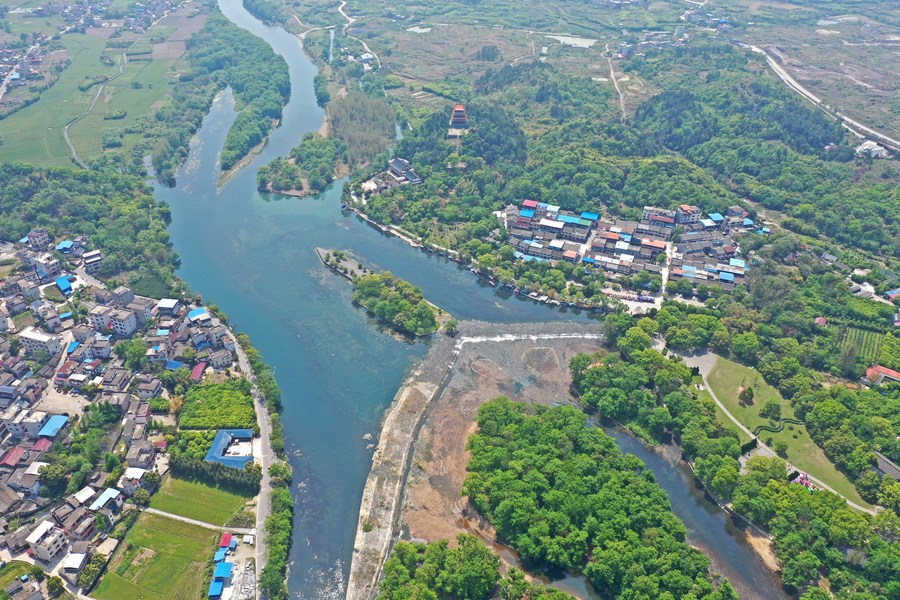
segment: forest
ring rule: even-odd
[[[428,544],[397,541],[383,570],[384,575],[379,587],[378,600],[438,600],[442,598],[454,598],[472,600],[487,600],[498,596],[504,600],[571,600],[570,595],[536,584],[529,584],[522,572],[514,568],[503,578],[500,573],[500,559],[473,535],[459,534],[456,547],[450,548],[446,539]]]
[[[382,272],[354,278],[353,301],[361,305],[377,317],[403,332],[418,336],[427,335],[437,330],[436,309],[423,298],[421,289],[395,276],[389,272]]]
[[[789,482],[786,464],[779,458],[754,457],[746,464],[747,473],[742,475],[738,459],[744,451],[735,433],[724,428],[717,419],[713,402],[700,400],[690,388],[692,373],[678,358],[667,358],[650,346],[657,331],[669,336],[674,328],[690,332],[696,347],[706,344],[721,353],[733,352],[736,358],[754,358],[760,350],[759,340],[750,332],[731,334],[724,324],[731,320],[700,313],[677,312],[667,304],[654,318],[637,319],[624,313],[607,316],[602,326],[606,341],[616,353],[575,356],[570,365],[574,385],[587,407],[665,441],[671,435],[694,464],[698,478],[720,502],[731,502],[735,510],[774,535],[776,553],[783,566],[782,580],[806,598],[819,598],[815,583],[824,575],[839,597],[890,599],[898,593],[897,581],[900,574],[900,521],[895,513],[900,490],[891,478],[871,483],[887,509],[874,518],[854,512],[840,496],[821,490],[811,494],[804,486]],[[791,398],[797,415],[803,417],[813,437],[829,450],[829,435],[852,462],[862,460],[862,466],[844,465],[832,455],[838,466],[868,470],[865,445],[854,439],[853,428],[885,443],[894,437],[891,420],[877,415],[889,401],[888,414],[896,420],[896,399],[884,398],[876,391],[853,391],[836,385],[826,391],[805,393]],[[868,561],[855,560],[853,556],[868,556]],[[852,413],[841,401],[853,404]]]
[[[227,135],[221,155],[222,170],[228,170],[263,140],[275,122],[281,118],[282,108],[290,93],[290,81],[286,62],[264,41],[232,23],[217,10],[212,9],[203,28],[187,41],[187,52],[184,59],[191,67],[174,87],[170,98],[156,111],[139,119],[124,132],[142,134],[143,142],[138,145],[130,159],[133,164],[140,165],[144,153],[149,150],[153,167],[159,180],[173,186],[175,171],[187,156],[190,139],[199,127],[217,93],[226,88],[233,90],[239,114]],[[96,167],[113,160],[124,161],[124,157],[103,155],[98,159]]]
[[[40,169],[24,165],[0,164],[0,239],[18,240],[35,227],[45,227],[52,236],[60,240],[68,236],[87,235],[94,247],[102,249],[105,259],[96,275],[101,278],[126,281],[138,293],[161,298],[170,288],[176,263],[167,227],[171,216],[167,205],[156,203],[147,185],[139,178],[107,171],[99,172],[66,168]]]
[[[259,169],[257,179],[259,189],[267,191],[301,191],[305,194],[314,194],[323,191],[334,179],[334,173],[337,161],[346,161],[346,148],[340,140],[328,137],[323,137],[314,132],[305,134],[300,145],[293,148],[290,153],[290,160],[279,158]]]
[[[548,408],[513,403],[501,397],[480,407],[477,419],[478,430],[467,443],[471,454],[463,493],[496,530],[499,540],[515,548],[527,568],[557,576],[567,572],[584,574],[603,597],[730,599],[738,596],[726,579],[714,580],[709,570],[710,559],[685,541],[686,529],[671,511],[668,497],[637,457],[622,454],[613,439],[598,428],[588,426],[585,414],[570,406]]]

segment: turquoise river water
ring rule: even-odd
[[[275,371],[283,392],[286,441],[295,476],[296,519],[289,580],[292,598],[316,599],[341,598],[352,552],[359,502],[373,453],[363,435],[378,433],[381,417],[410,366],[425,355],[427,342],[408,344],[377,329],[364,312],[350,304],[351,287],[321,267],[313,251],[316,246],[350,249],[374,265],[389,270],[421,287],[427,297],[459,318],[506,322],[523,321],[580,320],[590,327],[588,316],[553,309],[496,291],[450,261],[417,251],[340,211],[342,180],[318,197],[299,199],[256,192],[256,170],[277,156],[285,156],[304,134],[318,129],[324,116],[313,95],[312,80],[316,71],[294,35],[262,24],[243,9],[239,0],[219,0],[223,13],[239,26],[266,40],[289,64],[293,91],[282,121],[259,156],[217,190],[217,156],[236,114],[230,92],[222,93],[203,122],[174,188],[156,187],[155,197],[171,206],[173,219],[170,231],[183,265],[178,273],[209,302],[218,304],[229,316],[235,329],[248,333]],[[724,514],[702,496],[683,466],[670,464],[629,437],[619,437],[623,449],[638,454],[655,473],[690,532],[691,542],[713,555],[717,569],[726,574],[747,597],[784,598],[776,579],[762,564]]]

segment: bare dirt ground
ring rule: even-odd
[[[598,340],[545,340],[506,342],[488,342],[463,346],[452,376],[444,393],[431,404],[416,447],[402,515],[405,533],[409,538],[430,541],[442,539],[454,540],[459,533],[474,533],[488,543],[495,543],[495,534],[491,527],[479,519],[460,492],[465,479],[469,454],[465,447],[469,437],[476,429],[475,419],[479,406],[499,396],[506,396],[517,401],[552,405],[576,402],[569,392],[570,379],[567,362],[578,352],[592,353],[600,349]]]
[[[477,530],[488,542],[493,540],[492,532],[479,525],[467,530],[465,507],[457,502],[467,463],[465,447],[479,405],[499,395],[548,404],[569,403],[567,366],[569,358],[580,350],[593,351],[601,338],[595,325],[580,323],[502,324],[467,322],[460,324],[458,337],[452,338],[440,333],[432,337],[429,355],[412,370],[388,409],[363,493],[346,596],[347,600],[365,600],[375,596],[381,569],[401,529],[409,528],[412,535],[421,539],[454,538],[457,532]],[[410,498],[406,513],[403,508],[406,495]],[[404,494],[409,479],[410,494]],[[515,558],[508,555],[503,557],[510,562]],[[425,436],[419,445],[420,433]]]
[[[165,42],[153,45],[152,54],[153,59],[179,59],[186,50],[186,41],[204,26],[206,19],[205,13],[192,16],[194,8],[189,5],[174,12],[160,21],[159,25],[163,27],[175,27],[176,29]]]

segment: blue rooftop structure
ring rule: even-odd
[[[72,293],[72,289],[71,282],[69,281],[67,276],[63,276],[56,279],[55,284],[63,294],[67,296]]]
[[[156,335],[158,336],[169,335],[170,332],[169,329],[157,329],[156,331]]]
[[[71,318],[73,314],[71,311],[67,311],[59,314],[59,319],[64,320]]]
[[[73,249],[74,242],[70,240],[64,240],[57,244],[55,247],[56,250],[64,254],[68,254]]]
[[[207,314],[208,310],[204,307],[200,307],[190,311],[188,314],[188,319],[194,319],[206,314]]]
[[[224,561],[226,557],[227,553],[227,548],[220,548],[215,554],[214,558],[214,562],[218,563]]]
[[[719,213],[711,213],[708,215],[709,219],[716,223],[720,223],[725,221],[725,218]]]
[[[74,341],[70,343],[69,343],[67,347],[66,353],[69,354],[73,352],[80,344],[80,342]]]
[[[750,227],[754,226],[754,222],[752,219],[748,218],[744,218],[743,221],[743,226],[746,227]]]
[[[214,579],[218,580],[230,578],[232,573],[233,566],[232,562],[223,561],[218,563],[215,568],[214,575]]]
[[[118,489],[112,488],[106,488],[94,501],[90,506],[90,511],[96,511],[104,507],[109,501],[118,497],[121,493]]]
[[[595,259],[587,256],[582,257],[582,261],[586,263],[593,264],[595,263]]]
[[[731,258],[729,261],[729,265],[734,267],[745,268],[746,264],[745,260],[736,258]]]
[[[166,369],[173,371],[184,366],[184,363],[176,360],[169,360],[166,364]]]
[[[211,344],[207,341],[203,341],[196,345],[196,350],[198,351],[211,348]]]
[[[224,585],[222,581],[215,581],[215,580],[211,582],[208,592],[208,598],[220,598],[222,594]]]
[[[710,228],[715,227],[715,222],[710,219],[701,219],[700,222],[702,226],[706,228]]]
[[[64,415],[55,415],[50,417],[45,425],[41,429],[38,434],[39,436],[50,437],[55,437],[61,429],[65,426],[69,419],[69,417]]]
[[[522,209],[519,213],[520,216],[526,218],[533,218],[536,212],[532,209]]]
[[[599,220],[599,214],[591,212],[586,212],[586,211],[581,213],[581,218],[591,221],[595,221]]]
[[[734,282],[734,276],[732,273],[724,272],[724,271],[719,273],[719,279],[722,281],[730,282]]]
[[[210,449],[206,456],[205,460],[211,462],[216,462],[232,468],[243,469],[247,463],[252,462],[252,456],[226,456],[225,453],[232,441],[245,439],[251,440],[254,432],[250,429],[222,429],[217,432]]]
[[[766,235],[770,233],[770,229],[768,227],[764,227],[760,229],[756,232],[760,235]]]
[[[25,236],[18,241],[20,242],[18,243],[27,244],[29,240],[27,236]]]
[[[581,218],[567,215],[557,215],[557,221],[572,224],[578,224]]]

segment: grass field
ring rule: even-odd
[[[840,350],[843,352],[845,348],[854,347],[858,349],[858,356],[865,364],[877,363],[884,337],[883,333],[876,332],[855,328],[849,327],[847,328],[837,328],[837,338],[840,345]]]
[[[792,406],[780,396],[779,392],[765,382],[760,374],[755,370],[726,359],[719,357],[715,367],[707,378],[716,395],[732,414],[751,430],[758,425],[773,425],[772,421],[761,416],[759,412],[768,400],[780,402],[782,418],[796,418]],[[865,506],[871,506],[860,498],[854,486],[845,475],[838,471],[825,455],[823,450],[811,439],[804,425],[786,425],[783,431],[776,433],[762,432],[760,436],[762,440],[784,441],[788,445],[787,458],[792,464],[824,482],[852,501]],[[742,387],[755,386],[755,396],[753,404],[749,406],[741,405],[738,398],[739,391]]]
[[[4,588],[22,575],[30,573],[30,565],[23,562],[13,561],[1,568],[0,569],[0,589]]]
[[[250,497],[236,494],[207,485],[169,477],[163,484],[160,490],[154,495],[150,506],[159,510],[217,525],[224,525],[232,515],[243,507]]]
[[[194,600],[205,597],[204,583],[206,571],[210,566],[218,535],[215,531],[206,529],[164,517],[144,513],[127,535],[98,586],[92,593],[92,597],[102,600],[140,599],[147,600]],[[127,549],[129,543],[133,549],[130,553]]]
[[[714,402],[709,392],[705,388],[699,391],[695,386],[694,390],[698,395],[701,400],[707,400],[715,405],[716,419],[727,429],[735,432],[738,436],[741,444],[749,442],[751,438],[730,419],[726,415],[724,411]],[[703,385],[702,378],[698,376],[693,378],[692,383],[695,385]]]
[[[40,166],[60,166],[71,165],[68,150],[63,138],[63,127],[69,121],[84,112],[97,88],[82,91],[77,87],[88,77],[99,75],[112,75],[116,69],[102,64],[100,58],[106,41],[97,36],[81,34],[71,34],[63,37],[71,62],[70,66],[63,71],[55,84],[45,91],[37,102],[14,113],[0,122],[0,130],[5,142],[0,148],[0,162],[26,162]],[[98,144],[101,133],[97,131]]]

